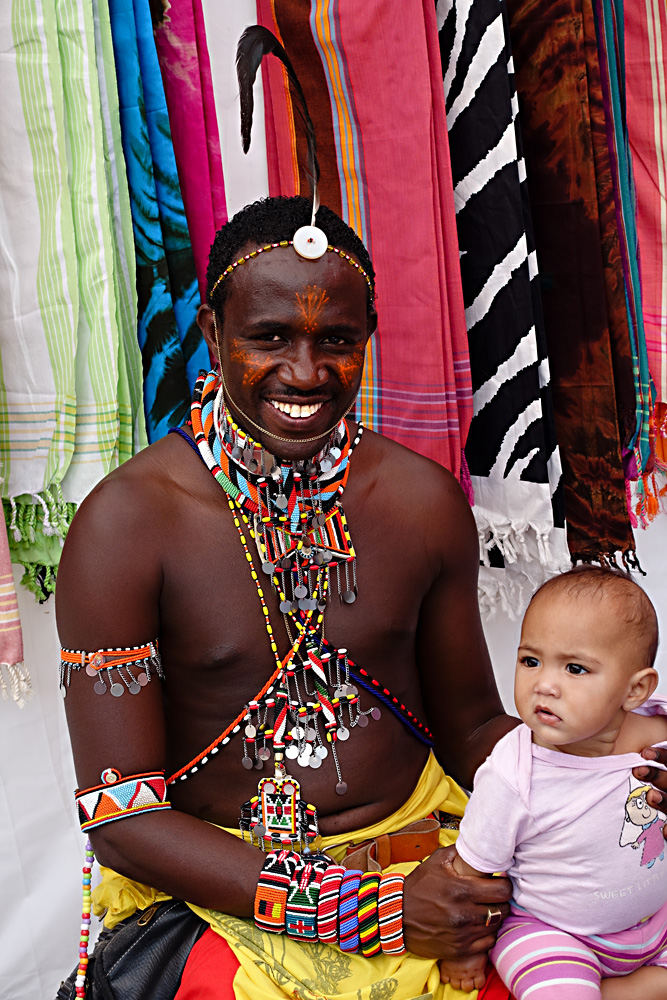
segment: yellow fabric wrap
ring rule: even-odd
[[[437,962],[407,953],[403,955],[381,955],[368,960],[357,954],[342,953],[337,947],[324,944],[296,942],[284,935],[273,935],[259,931],[251,919],[241,919],[187,904],[228,942],[241,965],[233,981],[236,1000],[282,1000],[286,997],[302,1000],[413,1000],[420,998],[436,1000],[475,1000],[478,991],[468,994],[441,983]],[[458,785],[446,776],[431,753],[414,791],[406,803],[394,813],[380,822],[344,836],[320,837],[315,843],[316,849],[325,851],[336,860],[342,860],[348,846],[400,829],[436,810],[462,816],[468,798]],[[170,897],[145,885],[131,881],[106,868],[101,868],[102,882],[93,892],[94,912],[99,916],[106,912],[106,926],[110,928],[133,912]],[[440,833],[440,846],[448,846],[455,841],[458,831],[443,829]],[[417,861],[390,866],[384,870],[408,873],[416,867]],[[240,836],[239,830],[229,829],[229,833]]]

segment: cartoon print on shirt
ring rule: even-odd
[[[659,860],[663,861],[665,853],[665,842],[662,831],[664,821],[656,809],[649,805],[646,797],[652,786],[645,784],[632,788],[632,779],[630,779],[630,792],[626,800],[624,823],[619,843],[622,848],[630,844],[635,851],[642,847],[640,865],[649,869]]]

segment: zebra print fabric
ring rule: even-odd
[[[516,616],[534,588],[570,563],[566,542],[561,467],[556,440],[549,384],[549,372],[520,131],[505,0],[439,0],[436,5],[453,178],[463,288],[470,353],[474,414],[465,451],[472,478],[481,555],[480,604],[490,614],[499,604]]]

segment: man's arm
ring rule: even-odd
[[[64,648],[91,651],[145,644],[158,636],[162,569],[157,540],[161,515],[159,496],[147,496],[139,481],[116,476],[102,483],[80,509],[70,529],[59,570],[57,601],[58,630]],[[173,809],[127,817],[89,831],[98,861],[128,877],[194,903],[240,916],[251,916],[256,885],[264,858],[259,851],[205,822]],[[121,698],[94,694],[94,679],[81,670],[73,671],[65,702],[79,789],[100,785],[102,771],[111,766],[127,776],[164,768],[165,731],[160,680],[155,676],[135,697],[127,693]],[[151,474],[149,462],[143,462],[143,476]]]
[[[472,512],[459,486],[450,474],[442,469],[437,481],[430,486],[438,489],[439,501],[432,505],[429,535],[437,554],[439,565],[435,581],[422,606],[419,621],[417,641],[417,658],[424,703],[427,709],[429,725],[435,736],[435,751],[445,770],[466,787],[471,789],[475,772],[502,736],[519,723],[505,714],[496,685],[480,618],[477,591],[479,556],[479,542]]]

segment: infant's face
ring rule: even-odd
[[[515,701],[522,720],[533,730],[535,742],[544,746],[586,754],[590,748],[584,742],[598,738],[619,725],[623,717],[621,708],[630,689],[630,678],[641,665],[636,663],[633,645],[618,619],[613,601],[605,596],[590,595],[574,596],[556,591],[537,596],[529,607],[523,623],[515,676]]]

